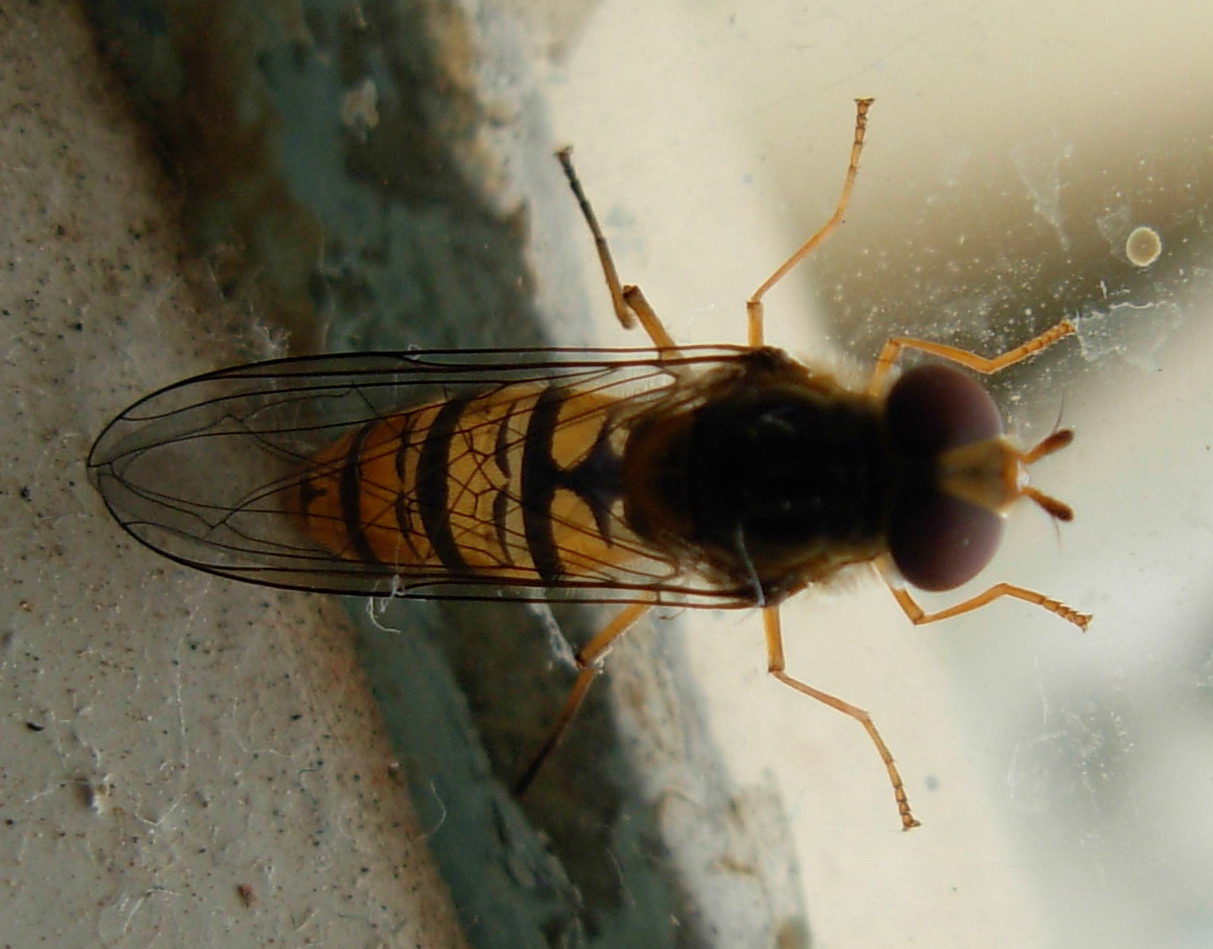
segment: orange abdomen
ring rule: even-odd
[[[306,533],[324,548],[345,559],[398,568],[403,576],[430,573],[456,577],[489,574],[505,583],[548,584],[569,576],[582,577],[632,556],[619,519],[619,435],[615,435],[610,412],[617,400],[575,390],[559,390],[537,383],[507,384],[477,396],[430,403],[370,422],[319,453],[298,484],[296,500]]]

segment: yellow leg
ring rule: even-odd
[[[1039,606],[1084,630],[1088,628],[1092,616],[1074,609],[1061,602],[1034,591],[1007,583],[999,583],[959,603],[933,613],[926,613],[904,587],[890,579],[892,571],[888,565],[881,563],[881,573],[892,594],[913,625],[923,625],[965,614],[981,608],[1002,597],[1014,597]]]
[[[556,154],[593,238],[600,263],[603,270],[615,313],[624,328],[631,329],[638,319],[658,351],[674,349],[676,345],[659,318],[637,287],[621,283],[609,246],[590,203],[583,190],[571,161],[571,148],[564,148]]]
[[[867,117],[873,98],[856,99],[857,113],[849,163],[840,197],[835,210],[827,222],[778,267],[747,300],[748,342],[753,349],[764,345],[764,312],[762,299],[768,291],[818,247],[842,222],[849,203],[859,167],[859,161],[866,133]]]
[[[908,337],[892,337],[886,341],[876,362],[868,387],[868,394],[880,395],[885,380],[896,361],[904,349],[913,349],[951,361],[983,374],[992,374],[1029,358],[1076,332],[1075,326],[1068,320],[1063,320],[1038,336],[996,357],[989,358],[949,345]]]
[[[779,612],[778,606],[763,609],[763,617],[768,657],[768,672],[781,683],[842,713],[855,720],[863,727],[874,744],[884,765],[893,788],[904,831],[920,825],[914,817],[908,801],[903,782],[892,755],[867,711],[810,686],[786,673]]]
[[[579,672],[563,708],[545,742],[514,786],[515,795],[524,796],[544,764],[564,738],[580,707],[602,667],[602,660],[615,642],[631,628],[655,604],[644,602],[629,605],[621,612],[577,654],[576,661]]]

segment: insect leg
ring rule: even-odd
[[[868,387],[868,393],[874,395],[880,394],[886,377],[903,350],[913,349],[951,361],[983,374],[992,374],[1031,357],[1076,332],[1075,326],[1068,320],[1063,320],[1034,338],[998,356],[991,358],[984,357],[966,350],[940,343],[908,337],[892,337],[887,339],[877,360]]]
[[[751,347],[758,348],[764,344],[764,312],[762,299],[766,293],[820,245],[841,224],[848,205],[859,168],[859,160],[865,139],[868,114],[873,98],[856,99],[857,114],[849,163],[840,197],[835,210],[827,222],[776,269],[747,300],[748,342]]]
[[[894,791],[898,809],[904,831],[920,825],[913,816],[904,787],[903,782],[890,751],[879,733],[868,712],[827,693],[814,688],[786,673],[779,611],[779,607],[769,607],[762,610],[768,657],[768,672],[781,683],[850,717],[861,724],[875,745],[887,772]]]
[[[676,345],[659,318],[637,287],[621,283],[609,246],[590,203],[584,192],[571,160],[571,148],[567,147],[557,152],[557,157],[593,237],[596,249],[604,274],[616,316],[625,328],[631,329],[638,320],[658,350],[676,349]]]
[[[624,634],[654,605],[650,602],[633,603],[619,613],[611,622],[577,653],[576,660],[579,672],[563,708],[545,742],[514,786],[514,793],[522,797],[532,784],[543,765],[563,740],[593,682],[602,669],[602,661],[616,640]]]
[[[1057,615],[1085,631],[1093,616],[1076,610],[1061,602],[1034,591],[1006,583],[998,583],[978,594],[950,607],[931,613],[926,613],[905,588],[890,578],[891,567],[883,562],[880,566],[883,578],[900,606],[914,625],[922,625],[964,614],[983,607],[997,599],[1006,596],[1020,599],[1039,606]]]

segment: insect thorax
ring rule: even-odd
[[[656,408],[634,424],[623,459],[623,492],[629,526],[654,545],[670,549],[746,599],[770,604],[846,565],[870,559],[883,550],[890,468],[879,402],[843,388],[828,377],[816,375],[780,351],[764,347],[700,381],[701,398]]]

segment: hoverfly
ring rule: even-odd
[[[231,579],[293,589],[387,597],[553,600],[620,604],[624,608],[577,655],[579,674],[550,738],[518,785],[523,790],[564,733],[614,642],[653,606],[761,609],[770,672],[777,680],[859,721],[875,745],[892,783],[903,828],[917,826],[894,760],[867,712],[792,677],[786,672],[778,608],[786,598],[853,565],[874,565],[913,624],[922,624],[969,612],[1005,596],[1027,600],[1085,629],[1090,617],[1031,590],[1003,582],[940,612],[926,613],[905,587],[950,591],[976,576],[994,555],[1007,509],[1026,496],[1059,521],[1071,519],[1070,508],[1028,485],[1027,467],[1071,442],[1070,431],[1057,431],[1026,451],[1012,445],[991,396],[961,368],[989,375],[1030,357],[1076,331],[1068,320],[994,359],[929,341],[894,336],[884,344],[866,388],[855,392],[764,343],[763,296],[841,224],[854,185],[872,99],[860,100],[844,188],[831,218],[772,274],[747,301],[747,345],[678,346],[638,288],[621,284],[606,241],[565,151],[558,156],[596,245],[616,315],[626,328],[638,321],[653,345],[646,349],[372,353],[284,359],[212,372],[165,388],[124,411],[99,437],[89,457],[90,474],[113,515],[137,540],[178,562]],[[941,360],[892,376],[903,351],[918,350]]]

